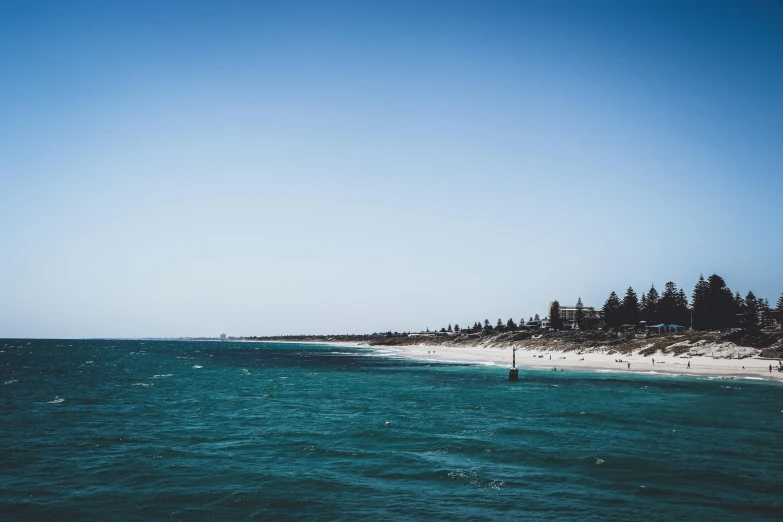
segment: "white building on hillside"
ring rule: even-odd
[[[570,322],[575,321],[576,317],[576,313],[577,309],[576,306],[560,306],[560,317],[563,321]],[[598,316],[596,310],[592,307],[584,306],[583,309],[586,318],[597,318]]]

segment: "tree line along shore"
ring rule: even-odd
[[[661,294],[654,286],[640,296],[630,286],[621,299],[613,290],[600,310],[583,306],[581,298],[567,316],[557,300],[551,301],[548,316],[541,320],[538,314],[518,323],[511,319],[504,322],[500,318],[494,326],[486,319],[463,329],[457,324],[420,332],[389,332],[360,335],[297,335],[242,338],[248,340],[319,342],[359,342],[382,346],[428,345],[473,346],[513,346],[563,351],[600,349],[605,352],[653,354],[658,352],[675,355],[693,353],[696,346],[721,346],[725,357],[746,357],[754,355],[776,359],[783,355],[783,294],[779,297],[774,309],[766,298],[758,297],[750,290],[743,299],[739,292],[732,292],[721,276],[714,274],[705,279],[702,275],[695,285],[690,302],[682,288],[669,281]],[[732,346],[750,349],[733,350]]]

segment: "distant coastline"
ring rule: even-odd
[[[778,371],[783,343],[783,332],[737,332],[726,334],[694,332],[668,334],[647,338],[604,332],[551,332],[536,334],[529,332],[509,332],[502,334],[481,336],[451,335],[374,337],[370,336],[290,336],[242,339],[248,341],[304,343],[361,346],[388,351],[403,357],[431,361],[511,366],[512,352],[516,348],[516,363],[518,367],[569,371],[578,370],[620,372],[630,374],[684,374],[698,376],[783,380],[783,372]]]
[[[501,319],[493,326],[488,319],[463,328],[456,324],[431,331],[374,333],[369,335],[298,335],[242,338],[238,340],[346,343],[362,343],[372,346],[396,347],[401,354],[439,358],[446,355],[454,360],[502,364],[511,362],[510,351],[522,349],[520,364],[527,358],[529,365],[563,369],[588,367],[634,371],[639,367],[657,366],[678,373],[703,373],[721,375],[755,375],[761,378],[783,379],[783,294],[773,308],[768,299],[758,297],[750,290],[744,298],[737,292],[733,293],[721,276],[713,274],[706,278],[699,276],[690,303],[684,291],[670,280],[661,294],[654,285],[639,298],[632,287],[628,287],[622,300],[613,290],[601,309],[584,305],[580,296],[574,306],[561,306],[557,299],[550,302],[547,316],[523,317],[517,324],[511,317],[506,323]]]

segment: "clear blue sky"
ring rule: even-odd
[[[544,314],[551,299],[600,306],[611,290],[661,288],[671,278],[690,294],[699,274],[717,272],[744,295],[750,290],[775,302],[783,290],[783,5],[775,0],[668,2],[664,1],[478,2],[47,2],[3,0],[0,13],[0,336],[56,337],[230,335],[411,330]]]

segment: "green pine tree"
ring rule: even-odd
[[[758,316],[760,309],[760,303],[752,291],[749,291],[745,298],[745,309],[743,327],[753,329],[758,328],[759,324]]]
[[[553,330],[558,330],[562,329],[562,319],[560,315],[560,303],[556,300],[550,304],[549,318],[550,316],[550,328]]]
[[[721,330],[732,327],[736,324],[736,315],[734,315],[733,298],[733,294],[726,284],[724,279],[717,274],[713,274],[707,279],[708,288],[707,299],[708,321],[709,329],[714,329]]]
[[[579,297],[576,306],[575,317],[575,321],[579,329],[583,329],[584,324],[585,320],[585,316],[584,307],[582,302],[581,297]]]
[[[744,327],[745,318],[746,312],[746,304],[744,300],[741,296],[739,292],[735,292],[733,300],[733,307],[734,320],[732,326],[737,327]]]
[[[653,284],[651,287],[646,296],[643,295],[645,304],[642,308],[641,319],[647,322],[648,325],[659,323],[658,312],[659,295]]]
[[[676,310],[678,289],[673,282],[670,281],[666,284],[665,289],[658,302],[658,316],[661,323],[668,324],[676,323]]]
[[[695,286],[692,296],[693,329],[697,330],[709,329],[709,319],[708,300],[709,286],[701,274],[699,280]]]
[[[622,319],[620,312],[621,303],[616,293],[612,291],[609,297],[602,307],[603,319],[606,325],[616,330],[622,323]]]
[[[682,326],[690,326],[690,311],[687,297],[683,289],[681,287],[677,295],[675,312],[676,310],[676,317],[675,324]]]
[[[629,287],[623,299],[621,307],[621,316],[624,323],[622,324],[630,324],[636,326],[639,322],[639,304],[637,295],[631,286]]]

